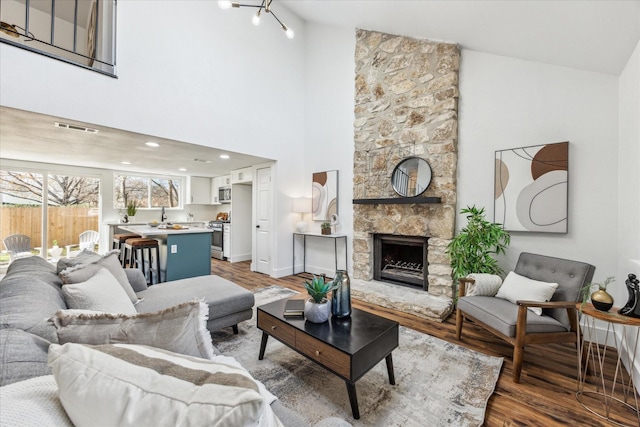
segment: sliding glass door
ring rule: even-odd
[[[99,231],[99,206],[100,178],[68,174],[1,170],[0,175],[0,198],[2,203],[0,209],[0,237],[3,241],[9,236],[15,234],[24,234],[30,238],[32,253],[47,258],[64,255],[71,246],[79,244],[79,235],[83,232],[89,230]],[[0,262],[7,262],[10,249],[4,244]],[[50,251],[54,245],[63,249],[59,253]]]
[[[30,249],[34,255],[39,255],[42,245],[43,232],[42,234],[43,215],[42,190],[43,177],[42,173],[18,172],[0,170],[0,198],[2,203],[0,207],[0,237],[3,242],[0,258],[0,265],[8,265],[10,258],[10,251],[14,250],[6,239],[10,236],[17,234],[27,235],[30,239]]]

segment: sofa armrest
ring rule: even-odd
[[[125,268],[124,271],[130,284],[135,292],[137,293],[148,289],[146,279],[143,273],[139,269],[133,268]]]

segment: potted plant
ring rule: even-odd
[[[57,240],[53,240],[52,243],[52,247],[49,251],[49,255],[50,255],[52,260],[57,261],[60,257],[62,253],[63,249],[58,246],[58,244]]]
[[[502,270],[493,255],[503,254],[510,243],[510,234],[502,228],[502,224],[489,222],[485,219],[484,208],[477,208],[474,206],[461,209],[461,214],[467,214],[468,224],[452,240],[447,247],[446,252],[449,256],[455,280],[473,273],[502,274]]]
[[[329,222],[323,222],[321,225],[321,234],[326,235],[330,235],[331,233],[331,223]]]
[[[138,210],[136,201],[135,200],[133,201],[127,202],[127,212],[128,222],[133,222],[133,220]]]
[[[304,313],[307,320],[314,323],[322,323],[328,320],[331,308],[331,301],[326,297],[328,293],[338,288],[339,284],[335,284],[333,281],[325,282],[325,277],[313,275],[313,279],[311,282],[305,281],[304,285],[310,297],[305,303]]]
[[[612,307],[614,302],[613,298],[606,290],[609,284],[615,281],[615,276],[609,276],[601,283],[593,282],[585,285],[582,290],[582,305],[586,304],[590,298],[595,309],[607,312]]]

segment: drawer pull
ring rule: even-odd
[[[272,325],[271,328],[272,330],[276,330],[278,328],[274,325]]]
[[[315,352],[316,356],[320,356],[320,351],[316,350]]]

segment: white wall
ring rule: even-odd
[[[619,245],[619,262],[617,276],[620,283],[625,281],[629,273],[633,273],[640,277],[640,131],[640,41],[620,76],[618,88],[619,98],[619,152],[617,169],[619,173],[618,182],[620,196],[618,205],[619,223],[618,235]],[[626,301],[627,295],[625,288],[621,286],[615,296],[617,301]]]
[[[493,162],[495,150],[565,141],[570,141],[569,154],[569,234],[556,234],[513,232],[511,244],[506,257],[499,262],[506,271],[513,268],[521,251],[526,251],[588,262],[596,266],[595,282],[616,274],[618,255],[617,235],[618,231],[618,132],[617,77],[493,55],[463,49],[460,78],[458,193],[458,209],[471,205],[485,207],[488,219],[493,220]],[[459,215],[457,219],[457,230],[464,225],[465,219]]]
[[[355,77],[355,29],[336,27],[314,24],[307,24],[306,60],[305,115],[305,154],[304,171],[297,188],[301,196],[311,197],[312,173],[331,170],[338,170],[339,190],[339,223],[336,233],[347,234],[348,262],[350,269],[352,252],[351,248],[353,231],[353,160],[354,148],[353,137]],[[307,270],[334,276],[334,242],[323,239],[307,239]],[[310,231],[320,233],[320,221],[311,221],[311,214],[306,214],[305,219],[309,224]],[[344,256],[340,244],[338,268],[343,268]],[[293,214],[290,225],[292,232],[299,214]]]
[[[616,277],[619,283],[612,293],[617,306],[623,306],[628,298],[628,294],[624,283],[629,273],[633,273],[640,277],[640,131],[640,44],[639,42],[619,78],[618,86],[619,102],[619,118],[618,122],[619,130],[618,182],[619,189],[618,212],[619,225],[618,230],[618,265]],[[627,352],[635,346],[636,352],[640,351],[640,342],[635,342],[636,334],[631,331],[626,337],[629,341]],[[640,384],[640,360],[635,358],[635,384]],[[624,360],[634,360],[629,358]]]
[[[296,190],[296,181],[303,175],[305,32],[303,22],[279,5],[278,16],[296,31],[296,38],[289,40],[271,16],[264,17],[259,28],[251,25],[252,9],[220,10],[215,1],[167,0],[150,5],[148,1],[132,0],[118,3],[117,36],[117,80],[4,44],[0,44],[0,105],[167,138],[277,159],[275,219],[289,216],[290,198]],[[291,262],[291,221],[276,222],[277,244],[272,258],[274,274],[282,275],[289,271]]]

